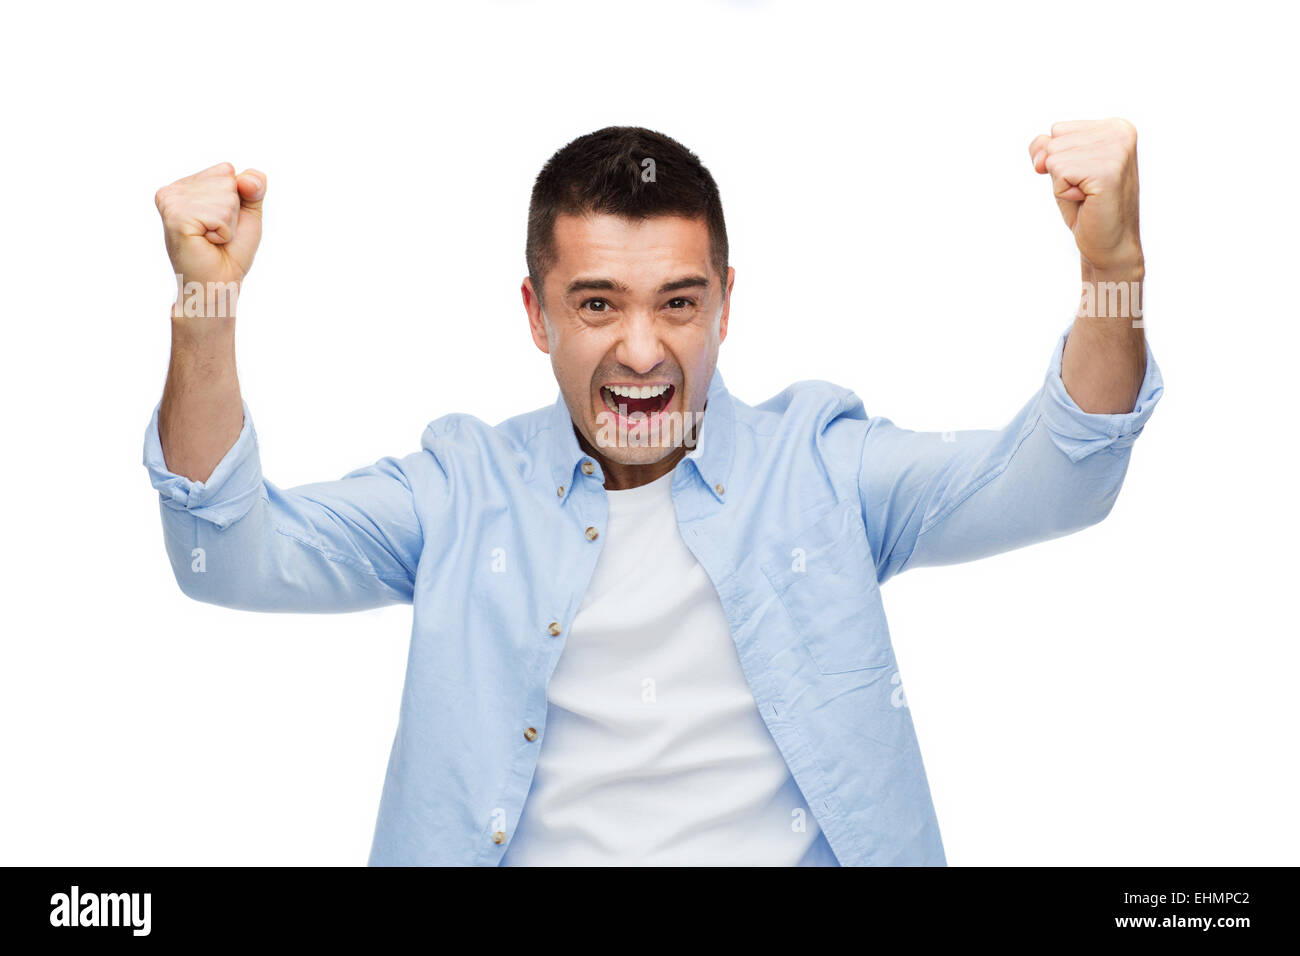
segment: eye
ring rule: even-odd
[[[690,308],[695,305],[695,301],[687,297],[677,297],[669,300],[668,305],[669,309],[680,310]]]
[[[608,312],[609,304],[606,300],[596,298],[586,300],[582,303],[581,308],[598,313]]]

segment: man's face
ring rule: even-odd
[[[669,216],[636,221],[603,213],[583,216],[561,215],[555,223],[556,262],[544,278],[544,306],[527,278],[521,288],[535,344],[551,356],[554,372],[572,417],[589,450],[594,450],[615,484],[638,484],[667,472],[685,452],[683,438],[690,442],[704,409],[721,342],[725,339],[734,269],[728,269],[726,297],[710,259],[709,231],[705,221]]]

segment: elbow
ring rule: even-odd
[[[204,549],[196,547],[187,552],[170,554],[173,575],[180,590],[187,597],[205,603],[216,603],[208,575],[206,564],[206,554]]]
[[[1071,483],[1068,503],[1062,509],[1063,514],[1068,515],[1067,522],[1071,525],[1066,531],[1074,531],[1098,524],[1110,515],[1117,500],[1124,481],[1125,469],[1110,467],[1094,477],[1085,478],[1077,483]]]
[[[1120,486],[1116,485],[1115,487],[1096,497],[1090,502],[1085,510],[1085,527],[1098,524],[1110,515],[1118,496]]]
[[[220,555],[214,555],[207,547],[196,544],[196,536],[191,529],[186,533],[167,533],[166,538],[166,550],[176,584],[184,595],[199,602],[211,604],[223,604],[219,594],[222,585],[220,567],[228,562]]]

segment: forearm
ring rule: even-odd
[[[1085,260],[1082,265],[1083,295],[1081,305],[1065,344],[1061,364],[1061,378],[1067,392],[1081,410],[1090,413],[1123,414],[1133,411],[1146,370],[1146,347],[1141,317],[1144,264],[1140,261],[1125,269],[1104,273],[1092,268]]]
[[[158,419],[159,437],[167,469],[194,481],[207,481],[217,465],[238,439],[243,426],[242,404],[235,363],[235,317],[219,318],[173,318],[171,356]]]

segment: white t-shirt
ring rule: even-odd
[[[548,687],[548,716],[533,783],[502,865],[838,865],[762,719],[746,680],[715,588],[680,536],[671,494],[672,471],[655,481],[630,490],[608,491],[609,513],[602,552]]]

